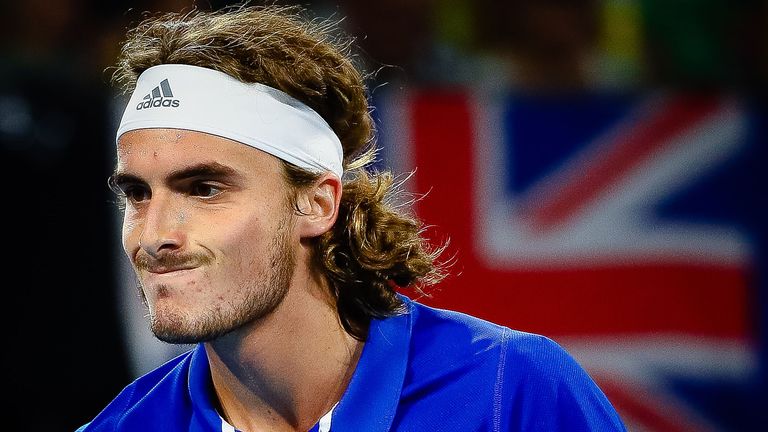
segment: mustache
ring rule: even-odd
[[[213,263],[213,258],[208,255],[197,253],[189,253],[187,254],[161,254],[158,258],[154,258],[146,254],[141,254],[137,255],[135,260],[134,265],[137,270],[141,270],[150,271],[161,267],[166,268],[193,267],[197,267]]]

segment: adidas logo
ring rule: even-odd
[[[174,108],[179,106],[180,102],[179,100],[173,98],[173,94],[168,79],[164,79],[150,93],[144,96],[143,101],[138,103],[136,110],[160,107],[170,107]]]

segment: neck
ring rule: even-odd
[[[294,275],[293,280],[302,284],[293,283],[281,305],[269,315],[229,334],[205,345],[209,360],[213,384],[220,406],[220,414],[238,430],[307,431],[339,401],[350,380],[362,350],[363,343],[351,337],[342,327],[327,288],[322,281],[318,281],[307,275]]]

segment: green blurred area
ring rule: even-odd
[[[768,8],[765,1],[689,0],[548,0],[532,1],[516,0],[501,2],[489,0],[435,0],[427,3],[432,18],[428,24],[432,27],[430,44],[435,61],[441,61],[441,53],[450,52],[453,63],[443,61],[443,67],[450,69],[459,63],[491,61],[507,68],[508,82],[514,86],[551,89],[603,87],[633,88],[638,87],[727,88],[764,88],[768,82]],[[417,78],[425,81],[450,74],[443,73]],[[412,62],[430,61],[423,53]],[[482,78],[476,74],[468,74],[468,81]]]

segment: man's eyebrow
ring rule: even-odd
[[[112,190],[116,192],[120,189],[122,185],[131,184],[144,184],[145,182],[139,177],[135,175],[115,170],[112,175],[108,178],[108,184]]]
[[[168,176],[166,180],[168,183],[172,183],[187,179],[199,177],[206,177],[218,180],[227,180],[232,181],[240,179],[243,177],[238,171],[231,167],[215,162],[206,162],[172,171]]]
[[[215,162],[209,162],[207,163],[202,163],[172,171],[166,178],[166,183],[174,183],[188,179],[199,177],[205,177],[222,181],[235,181],[244,177],[236,170],[228,166]],[[109,184],[117,186],[128,184],[145,184],[146,181],[139,176],[129,173],[117,170],[109,177]]]

